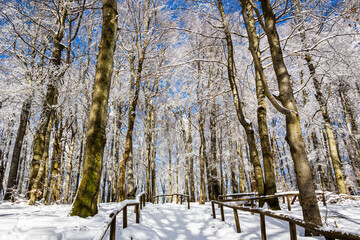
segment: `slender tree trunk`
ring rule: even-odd
[[[170,119],[166,118],[166,128],[167,138],[168,156],[169,160],[168,161],[168,194],[172,194],[172,157],[170,141],[169,124],[169,120]],[[174,201],[173,200],[172,195],[170,198],[170,202]]]
[[[222,134],[222,129],[220,126],[220,130],[218,140],[219,157],[220,171],[220,183],[221,195],[224,195],[225,193],[225,188],[223,172],[223,153]]]
[[[205,171],[206,151],[206,145],[204,133],[204,118],[203,113],[204,115],[204,110],[202,110],[202,106],[200,106],[199,109],[199,120],[200,142],[201,144],[199,150],[200,173],[200,195],[199,204],[205,204],[206,195],[205,176]]]
[[[237,141],[236,144],[237,151],[239,162],[238,161],[239,167],[239,192],[242,193],[246,191],[246,187],[245,176],[246,178],[245,172],[244,161],[243,157],[243,153],[242,142]]]
[[[255,136],[253,126],[249,120],[245,118],[244,112],[242,108],[238,91],[237,86],[235,81],[234,64],[234,53],[233,46],[230,29],[229,28],[222,2],[222,0],[217,0],[218,9],[220,13],[222,21],[223,29],[225,37],[227,44],[227,62],[228,78],[232,92],[233,100],[236,110],[239,121],[244,128],[247,138],[248,146],[249,144],[250,158],[251,162],[254,168],[255,177],[258,193],[263,196],[264,193],[264,182],[263,175],[256,145],[255,140]]]
[[[341,167],[341,162],[335,139],[335,135],[334,133],[332,124],[329,116],[325,98],[324,97],[321,89],[321,85],[316,75],[315,67],[312,62],[312,59],[310,55],[306,54],[305,57],[309,70],[312,76],[313,81],[316,92],[315,96],[320,106],[321,111],[325,122],[325,128],[328,140],[329,147],[331,159],[335,174],[337,186],[338,190],[340,194],[345,194],[347,193],[344,179]]]
[[[9,200],[11,196],[11,192],[8,191],[11,189],[15,189],[17,185],[17,181],[16,180],[18,173],[20,156],[22,147],[23,141],[25,134],[28,121],[30,115],[30,111],[32,99],[32,95],[29,95],[23,104],[20,116],[20,120],[16,138],[14,145],[14,148],[11,162],[10,167],[8,178],[7,188],[7,192],[4,197],[4,200]]]
[[[195,202],[195,190],[194,171],[194,158],[192,141],[191,122],[191,117],[190,108],[188,111],[188,138],[189,154],[190,154],[189,158],[189,162],[190,166],[189,165],[190,183],[190,200],[191,202]]]
[[[237,180],[235,163],[233,151],[233,145],[232,138],[233,138],[231,129],[230,128],[230,120],[228,116],[226,122],[228,138],[229,150],[230,165],[231,177],[232,193],[238,193],[238,185]]]
[[[41,158],[40,157],[39,168],[37,174],[33,181],[30,193],[30,198],[29,205],[34,205],[36,200],[40,199],[40,198],[43,194],[40,189],[42,189],[41,185],[41,181],[43,178],[45,171],[45,167],[48,161],[48,157],[50,140],[50,136],[53,123],[53,116],[51,116],[47,127],[46,134],[44,140],[44,145],[43,154]],[[46,187],[46,191],[48,191],[47,186]]]
[[[249,48],[252,54],[254,61],[255,65],[255,72],[256,92],[258,104],[257,115],[258,124],[261,147],[263,158],[265,181],[265,195],[274,195],[276,192],[276,184],[274,170],[274,162],[270,144],[269,137],[267,122],[267,109],[265,98],[265,94],[263,82],[267,80],[261,78],[265,76],[261,63],[260,59],[259,38],[256,32],[255,18],[254,17],[253,10],[249,2],[242,0],[242,12],[246,27],[249,39]],[[272,210],[280,210],[280,206],[277,198],[266,200]]]
[[[146,189],[148,201],[152,201],[153,200],[151,192],[151,115],[150,117],[151,113],[149,102],[148,104],[147,102],[145,111],[146,111],[145,117],[146,121],[146,128],[145,132],[146,136],[145,135],[146,145],[146,153],[147,157],[146,166]]]
[[[70,202],[71,204],[71,192],[70,194],[71,182],[72,171],[73,161],[73,156],[75,145],[75,139],[77,131],[77,127],[73,128],[72,126],[71,129],[71,133],[72,131],[70,147],[69,152],[67,168],[66,174],[65,185],[65,202],[69,204]]]
[[[119,166],[120,158],[119,160],[120,148],[121,133],[122,117],[122,108],[121,104],[118,104],[116,108],[116,133],[115,138],[116,136],[115,143],[115,147],[114,151],[115,151],[113,166],[112,173],[112,178],[113,180],[111,184],[111,193],[112,191],[111,197],[111,201],[116,203],[117,199],[117,192],[118,186],[117,188],[119,173]]]
[[[51,159],[52,164],[51,171],[51,177],[50,186],[49,190],[45,196],[45,204],[52,203],[50,202],[55,202],[60,199],[60,188],[59,179],[61,175],[61,166],[62,144],[62,136],[63,132],[62,119],[61,115],[55,119],[55,134],[53,146],[53,155]],[[59,124],[60,121],[60,126]]]
[[[189,150],[188,141],[186,137],[186,133],[184,120],[181,118],[180,117],[181,130],[184,144],[185,156],[185,194],[189,195]]]
[[[70,215],[84,217],[93,216],[98,212],[97,203],[101,178],[103,155],[106,140],[105,131],[107,119],[107,112],[109,93],[111,82],[111,78],[113,70],[113,58],[116,45],[117,31],[117,1],[113,0],[103,0],[103,19],[101,37],[97,60],[95,81],[87,135],[84,160],[83,173],[78,192],[73,205]]]
[[[155,114],[153,105],[152,104],[151,111],[151,191],[153,196],[157,195],[156,194],[156,166],[155,159],[156,155],[155,146]]]

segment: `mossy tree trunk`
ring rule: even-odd
[[[34,185],[36,179],[42,178],[44,176],[37,176],[40,174],[44,174],[44,171],[39,171],[42,161],[43,163],[42,156],[44,155],[44,151],[48,151],[45,145],[45,140],[47,133],[48,126],[50,123],[50,119],[53,114],[54,116],[55,109],[52,107],[57,104],[58,96],[58,90],[57,85],[61,77],[65,74],[64,70],[57,73],[56,69],[58,70],[61,63],[61,56],[64,46],[61,42],[64,36],[65,28],[65,22],[67,18],[68,14],[67,10],[65,5],[62,5],[59,10],[59,14],[57,24],[57,30],[52,39],[54,46],[52,52],[52,64],[55,68],[50,75],[50,80],[48,84],[47,89],[46,95],[44,101],[39,123],[34,137],[33,146],[33,158],[31,162],[30,177],[29,189],[30,191],[30,200],[29,204],[34,204],[34,202],[37,197],[33,196],[38,190],[39,185]]]
[[[117,36],[117,23],[118,19],[117,12],[117,0],[103,0],[103,8],[102,6],[103,17],[101,37],[97,59],[95,81],[87,133],[83,169],[83,174],[77,194],[70,215],[83,217],[94,216],[98,211],[97,204],[101,177],[103,154],[106,141],[105,131],[107,122],[108,102],[111,79],[113,71],[113,60]]]

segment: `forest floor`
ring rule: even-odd
[[[148,240],[166,239],[171,240],[182,240],[219,239],[223,240],[242,239],[261,239],[259,217],[246,212],[239,211],[239,216],[242,233],[237,234],[232,209],[225,208],[225,222],[221,222],[219,209],[217,209],[217,219],[212,218],[210,204],[201,205],[192,202],[190,211],[185,205],[169,204],[156,204],[147,203],[141,212],[140,224],[135,224],[135,215],[131,207],[128,211],[128,228],[122,230],[122,213],[117,219],[117,228],[116,233],[117,239]],[[84,239],[93,239],[102,232],[109,215],[117,204],[111,203],[101,204],[98,214],[91,218],[69,217],[70,205],[46,205],[29,206],[26,201],[17,203],[4,202],[0,204],[0,240],[25,239],[46,239],[52,240],[69,239],[73,240]],[[329,204],[325,207],[319,202],[324,224],[330,228],[337,227],[347,231],[358,232],[360,228],[360,202],[350,201],[334,204]],[[268,239],[289,239],[288,223],[266,217],[266,228]],[[283,210],[280,212],[301,218],[301,209],[297,201],[292,207],[292,212]],[[320,237],[303,238],[304,230],[298,226],[298,239],[325,239]],[[286,204],[281,207],[286,210]]]

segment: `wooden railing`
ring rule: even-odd
[[[237,194],[221,195],[218,197],[218,201],[223,202],[250,202],[252,209],[254,206],[254,202],[261,200],[264,200],[276,198],[283,198],[283,203],[285,203],[285,198],[286,198],[288,210],[291,211],[291,205],[293,205],[295,201],[299,196],[299,192],[293,191],[295,192],[291,192],[277,193],[274,195],[258,196],[258,194],[254,193],[241,193]],[[321,191],[316,191],[316,195],[321,197],[324,206],[326,206],[326,197],[325,192]],[[290,197],[293,197],[291,201]],[[250,196],[254,196],[255,197],[250,197]]]
[[[103,240],[109,228],[110,228],[110,240],[115,240],[116,228],[116,218],[118,214],[122,211],[123,213],[123,229],[127,228],[127,207],[129,206],[133,206],[135,207],[134,211],[136,215],[136,223],[140,223],[140,211],[145,204],[146,200],[145,201],[146,194],[147,193],[143,192],[137,195],[135,200],[126,200],[119,203],[114,211],[109,215],[110,219],[102,232],[98,237],[95,237],[96,240]]]
[[[175,197],[180,198],[180,204],[184,203],[183,202],[183,198],[187,198],[188,209],[190,209],[190,199],[189,195],[183,194],[176,193],[172,194],[168,194],[158,195],[153,197],[153,203],[155,203],[159,204],[159,198],[162,197],[163,199],[162,203],[166,202],[165,201],[166,196],[167,197],[171,197],[171,198],[175,196]]]
[[[289,222],[290,240],[296,240],[297,238],[296,225],[304,228],[311,232],[324,236],[327,240],[340,239],[356,240],[360,240],[360,235],[354,233],[342,231],[335,229],[331,230],[327,230],[321,226],[311,223],[307,223],[303,220],[282,214],[276,213],[272,211],[255,208],[244,207],[236,205],[232,205],[216,200],[211,201],[212,206],[212,210],[213,218],[216,219],[215,204],[219,205],[221,216],[221,221],[225,221],[224,207],[233,209],[236,227],[237,232],[241,233],[240,223],[237,210],[238,210],[259,214],[260,216],[261,239],[266,240],[266,229],[265,216]]]

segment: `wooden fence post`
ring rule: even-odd
[[[223,205],[220,205],[221,215],[221,221],[225,221],[224,212],[224,210]]]
[[[141,206],[141,204],[137,204],[135,205],[136,213],[136,223],[140,223],[140,213],[139,206]]]
[[[127,207],[126,205],[123,209],[123,229],[127,228]]]
[[[240,223],[239,221],[237,209],[233,208],[235,221],[236,225],[237,233],[241,233]]]
[[[180,205],[182,205],[183,201],[183,195],[180,195]]]
[[[265,220],[265,216],[262,214],[260,214],[260,218],[261,234],[261,238],[262,240],[266,240],[266,229]]]
[[[213,201],[211,202],[212,206],[213,219],[216,219],[215,207],[215,203]]]
[[[139,204],[141,211],[142,209],[142,195],[140,198],[140,202],[139,200],[140,204]]]
[[[291,204],[290,199],[288,194],[286,197],[287,200],[288,210],[291,211]]]
[[[190,209],[190,198],[191,197],[187,196],[188,205],[188,209]]]
[[[326,206],[326,197],[324,191],[322,194],[323,205]]]
[[[254,200],[251,200],[251,208],[254,208]],[[251,212],[251,215],[254,215],[254,212]]]
[[[115,215],[111,223],[110,232],[110,240],[115,240],[116,226],[116,215]],[[110,216],[111,217],[113,216],[113,212]]]
[[[289,223],[290,239],[291,240],[297,240],[296,225],[294,223],[290,222]]]
[[[143,198],[143,206],[145,207],[146,202],[146,198],[144,197],[146,197],[144,193]]]

